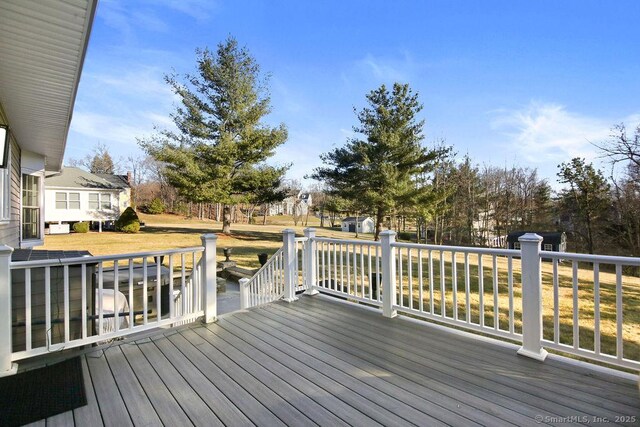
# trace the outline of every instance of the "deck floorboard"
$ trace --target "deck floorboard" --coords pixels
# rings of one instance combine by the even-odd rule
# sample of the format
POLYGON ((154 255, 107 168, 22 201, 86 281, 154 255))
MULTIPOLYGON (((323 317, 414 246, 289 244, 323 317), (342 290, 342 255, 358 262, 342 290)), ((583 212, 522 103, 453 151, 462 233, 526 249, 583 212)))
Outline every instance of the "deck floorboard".
POLYGON ((637 425, 640 415, 640 398, 636 384, 632 379, 554 357, 542 363, 516 355, 516 346, 451 332, 400 316, 393 319, 384 318, 380 313, 323 296, 302 296, 294 303, 280 302, 224 315, 215 323, 207 325, 197 324, 162 330, 149 337, 116 342, 109 348, 87 352, 81 355, 88 405, 46 420, 46 425, 161 425, 234 426, 315 425, 325 426, 426 425, 517 425, 564 424, 562 416, 593 425, 597 417, 606 417, 612 424, 620 416, 636 417, 636 421, 626 425, 637 425))

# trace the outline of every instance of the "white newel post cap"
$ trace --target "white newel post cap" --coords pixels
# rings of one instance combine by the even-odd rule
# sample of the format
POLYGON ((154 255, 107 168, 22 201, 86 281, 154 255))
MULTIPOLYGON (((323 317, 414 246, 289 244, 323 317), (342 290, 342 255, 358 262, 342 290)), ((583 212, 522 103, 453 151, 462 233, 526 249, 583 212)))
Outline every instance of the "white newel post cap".
POLYGON ((526 233, 518 238, 519 242, 524 243, 534 243, 538 242, 538 243, 543 241, 543 237, 535 233, 526 233))

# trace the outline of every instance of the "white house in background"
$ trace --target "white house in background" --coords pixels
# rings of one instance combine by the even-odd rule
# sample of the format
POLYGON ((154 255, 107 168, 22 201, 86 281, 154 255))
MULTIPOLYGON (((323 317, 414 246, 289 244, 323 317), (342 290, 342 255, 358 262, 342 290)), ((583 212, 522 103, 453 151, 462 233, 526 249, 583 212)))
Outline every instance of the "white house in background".
POLYGON ((341 230, 347 232, 370 233, 374 233, 375 227, 374 220, 370 217, 363 217, 347 217, 342 220, 341 230))
POLYGON ((131 203, 131 190, 128 177, 124 175, 94 174, 75 167, 65 167, 61 172, 47 175, 44 181, 45 187, 45 223, 50 226, 48 231, 52 234, 69 232, 69 223, 84 221, 96 223, 101 231, 103 222, 114 222, 131 203))
POLYGON ((57 172, 61 170, 74 103, 96 7, 97 0, 80 0, 70 3, 61 1, 29 2, 27 8, 23 0, 2 0, 0 5, 0 152, 2 156, 0 163, 0 244, 16 248, 37 246, 43 244, 45 210, 43 185, 46 172, 57 172))
POLYGON ((308 211, 312 204, 312 198, 310 193, 304 193, 300 192, 289 196, 280 202, 270 204, 269 209, 269 216, 278 215, 294 215, 303 216, 307 215, 308 211))

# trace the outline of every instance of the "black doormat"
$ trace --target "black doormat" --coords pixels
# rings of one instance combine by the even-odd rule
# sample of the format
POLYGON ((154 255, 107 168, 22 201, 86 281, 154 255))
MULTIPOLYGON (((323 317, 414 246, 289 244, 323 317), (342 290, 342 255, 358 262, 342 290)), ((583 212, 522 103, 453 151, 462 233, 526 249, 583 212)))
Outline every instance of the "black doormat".
POLYGON ((6 377, 0 378, 0 426, 17 426, 33 422, 86 405, 86 398, 84 386, 81 361, 79 356, 59 363, 6 377))

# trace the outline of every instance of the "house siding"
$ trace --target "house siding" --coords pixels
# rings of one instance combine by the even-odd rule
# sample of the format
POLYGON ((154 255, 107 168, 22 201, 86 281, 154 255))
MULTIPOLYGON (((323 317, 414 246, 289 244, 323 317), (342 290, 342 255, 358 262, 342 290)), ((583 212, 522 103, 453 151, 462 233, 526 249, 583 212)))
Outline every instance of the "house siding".
POLYGON ((10 219, 8 222, 0 223, 0 244, 6 245, 15 248, 19 246, 20 226, 20 215, 21 199, 20 195, 21 183, 21 149, 11 137, 11 184, 10 219))

